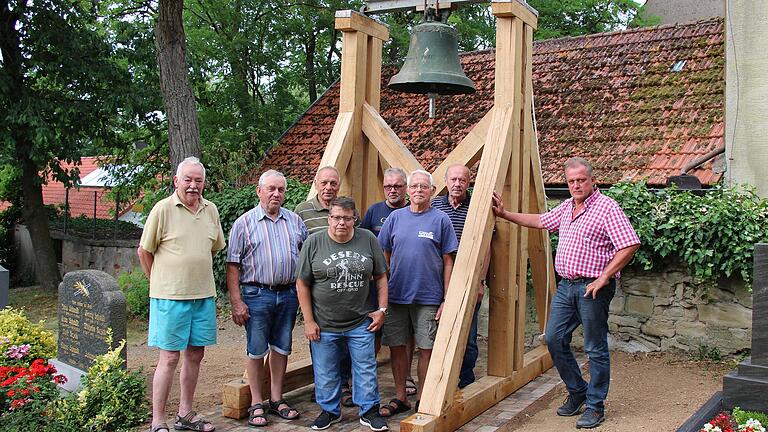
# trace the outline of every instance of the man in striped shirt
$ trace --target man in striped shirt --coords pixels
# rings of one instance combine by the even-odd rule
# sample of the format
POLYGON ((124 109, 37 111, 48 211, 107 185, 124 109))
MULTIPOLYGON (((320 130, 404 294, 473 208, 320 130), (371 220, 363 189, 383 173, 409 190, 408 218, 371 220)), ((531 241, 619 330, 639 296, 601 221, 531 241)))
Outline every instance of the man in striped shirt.
POLYGON ((232 318, 235 323, 246 327, 248 360, 246 364, 253 403, 249 409, 249 425, 259 427, 268 424, 266 414, 272 413, 289 420, 299 417, 299 413, 288 405, 282 396, 282 385, 287 363, 287 357, 291 352, 292 332, 295 322, 298 306, 295 277, 300 248, 308 235, 304 222, 294 213, 282 207, 285 198, 286 180, 280 172, 269 170, 261 175, 257 188, 259 204, 236 220, 230 232, 227 259, 227 287, 232 310, 232 318), (263 404, 264 359, 268 355, 271 377, 270 400, 263 404))
POLYGON ((317 193, 316 197, 301 203, 296 206, 295 211, 304 222, 310 234, 326 230, 328 226, 328 220, 330 203, 336 198, 339 191, 341 182, 339 171, 335 168, 330 166, 326 166, 319 169, 316 175, 313 183, 317 193))
POLYGON ((577 416, 585 402, 587 407, 576 423, 576 428, 593 428, 604 422, 604 403, 610 383, 610 359, 607 341, 609 306, 615 292, 616 279, 620 278, 620 270, 629 263, 640 244, 639 239, 623 211, 614 200, 602 194, 596 187, 591 164, 581 157, 569 158, 565 165, 565 178, 572 198, 565 201, 554 209, 542 215, 506 212, 499 195, 495 193, 493 199, 493 211, 499 217, 530 228, 543 228, 560 234, 555 261, 555 270, 561 278, 551 304, 550 317, 546 327, 545 340, 554 363, 570 395, 557 411, 558 416, 577 416), (570 347, 572 333, 580 324, 583 328, 584 348, 590 363, 590 383, 584 380, 570 347))

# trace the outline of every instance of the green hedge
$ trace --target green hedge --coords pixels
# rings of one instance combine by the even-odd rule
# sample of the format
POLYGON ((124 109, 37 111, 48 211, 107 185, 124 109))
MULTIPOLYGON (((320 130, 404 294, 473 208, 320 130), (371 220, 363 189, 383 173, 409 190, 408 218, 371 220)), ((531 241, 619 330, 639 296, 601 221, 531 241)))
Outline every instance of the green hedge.
POLYGON ((718 186, 700 195, 673 187, 655 191, 650 190, 645 183, 626 183, 614 184, 606 193, 617 201, 624 210, 640 238, 642 244, 633 261, 633 265, 645 270, 657 269, 674 261, 684 263, 697 281, 714 285, 721 277, 739 276, 750 286, 752 279, 754 243, 768 242, 768 201, 756 195, 754 188, 742 185, 732 187, 718 186))

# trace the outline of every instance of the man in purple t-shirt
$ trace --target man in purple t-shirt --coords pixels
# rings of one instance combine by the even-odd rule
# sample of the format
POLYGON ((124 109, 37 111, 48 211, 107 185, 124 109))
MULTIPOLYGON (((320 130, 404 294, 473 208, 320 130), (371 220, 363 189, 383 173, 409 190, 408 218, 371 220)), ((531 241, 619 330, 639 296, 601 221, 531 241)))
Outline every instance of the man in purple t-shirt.
POLYGON ((406 345, 412 334, 419 349, 418 376, 419 382, 416 405, 420 398, 437 330, 437 322, 441 315, 445 292, 449 282, 453 266, 453 254, 458 250, 458 242, 449 217, 443 212, 432 208, 430 198, 434 188, 431 174, 422 170, 416 170, 408 178, 408 190, 411 198, 409 206, 392 212, 382 227, 378 239, 390 266, 389 293, 389 307, 383 330, 383 343, 390 347, 392 368, 397 396, 381 408, 380 414, 385 417, 409 410, 406 391, 407 362, 406 345))

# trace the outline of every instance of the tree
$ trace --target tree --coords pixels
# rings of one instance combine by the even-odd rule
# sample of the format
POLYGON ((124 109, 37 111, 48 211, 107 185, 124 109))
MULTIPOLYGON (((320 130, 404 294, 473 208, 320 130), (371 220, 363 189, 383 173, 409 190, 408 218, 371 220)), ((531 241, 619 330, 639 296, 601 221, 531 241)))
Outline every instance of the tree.
POLYGON ((634 0, 563 0, 559 1, 543 0, 531 0, 527 2, 539 12, 538 28, 534 35, 535 39, 546 39, 599 33, 627 28, 631 22, 633 26, 644 26, 645 22, 635 19, 642 6, 634 0))
POLYGON ((156 29, 157 59, 160 75, 160 86, 163 96, 168 125, 168 134, 171 168, 175 167, 185 158, 189 156, 201 157, 200 135, 199 131, 195 98, 190 85, 187 71, 186 54, 186 39, 182 17, 184 0, 160 0, 156 29))
POLYGON ((20 172, 22 216, 29 230, 35 254, 37 279, 42 288, 56 290, 60 278, 48 223, 48 214, 43 204, 42 185, 50 179, 56 179, 70 185, 79 177, 77 168, 66 170, 60 162, 78 163, 84 149, 117 145, 114 119, 117 112, 127 106, 131 91, 129 73, 113 59, 113 48, 106 40, 92 4, 84 1, 24 0, 0 0, 0 155, 5 163, 13 162, 20 172))

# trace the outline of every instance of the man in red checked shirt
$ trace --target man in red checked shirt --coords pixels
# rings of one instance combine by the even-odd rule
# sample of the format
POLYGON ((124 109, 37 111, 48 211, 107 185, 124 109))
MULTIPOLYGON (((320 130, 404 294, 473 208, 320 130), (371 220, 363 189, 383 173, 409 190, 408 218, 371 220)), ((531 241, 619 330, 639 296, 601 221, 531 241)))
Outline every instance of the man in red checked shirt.
POLYGON ((493 209, 495 215, 520 225, 560 233, 555 262, 555 270, 561 278, 554 296, 545 332, 545 340, 554 363, 570 394, 556 413, 561 416, 576 416, 586 403, 587 408, 576 423, 576 428, 593 428, 604 422, 604 403, 610 383, 610 359, 607 340, 609 305, 614 295, 621 268, 629 263, 640 244, 639 239, 623 211, 614 200, 602 194, 596 186, 591 164, 583 158, 573 157, 565 163, 565 175, 571 198, 545 214, 525 214, 506 211, 500 196, 494 192, 493 209), (590 382, 585 382, 570 347, 572 333, 580 324, 583 328, 584 348, 590 363, 590 382))

